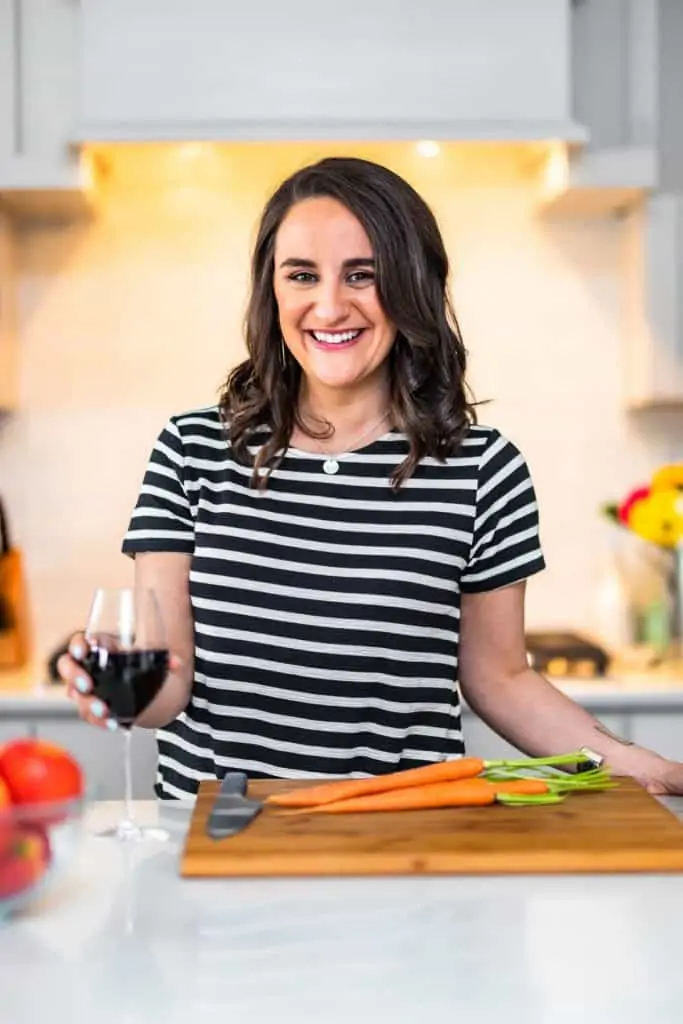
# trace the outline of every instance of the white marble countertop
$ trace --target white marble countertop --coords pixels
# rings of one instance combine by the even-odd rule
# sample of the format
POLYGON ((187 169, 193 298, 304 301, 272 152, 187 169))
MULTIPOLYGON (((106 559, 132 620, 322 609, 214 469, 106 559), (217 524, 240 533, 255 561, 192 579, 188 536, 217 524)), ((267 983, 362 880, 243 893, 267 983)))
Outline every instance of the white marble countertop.
MULTIPOLYGON (((576 1024, 580 1021, 598 1024, 679 1024, 683 1010, 680 933, 683 919, 683 875, 636 875, 240 880, 182 880, 178 873, 178 859, 189 816, 188 806, 138 803, 139 818, 171 828, 171 842, 132 850, 88 834, 70 871, 29 911, 0 928, 0 1017, 9 1024, 206 1024, 378 1024, 440 1024, 461 1019, 470 1024, 576 1024)), ((102 803, 93 808, 86 825, 89 832, 116 819, 120 806, 102 803)), ((666 801, 683 818, 682 799, 666 801)))

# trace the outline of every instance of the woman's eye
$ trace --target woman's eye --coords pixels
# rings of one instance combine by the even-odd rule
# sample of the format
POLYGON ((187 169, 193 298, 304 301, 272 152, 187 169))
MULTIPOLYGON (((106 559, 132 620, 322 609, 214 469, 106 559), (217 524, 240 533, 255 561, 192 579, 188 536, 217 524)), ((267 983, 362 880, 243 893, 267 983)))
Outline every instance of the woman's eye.
MULTIPOLYGON (((347 283, 352 284, 365 284, 374 281, 374 275, 371 271, 363 270, 351 272, 346 279, 347 283)), ((296 271, 288 276, 288 280, 298 283, 308 284, 318 282, 318 277, 315 273, 308 271, 296 271)))
POLYGON ((294 281, 300 283, 310 283, 316 280, 315 274, 307 271, 300 271, 289 275, 289 280, 294 281))

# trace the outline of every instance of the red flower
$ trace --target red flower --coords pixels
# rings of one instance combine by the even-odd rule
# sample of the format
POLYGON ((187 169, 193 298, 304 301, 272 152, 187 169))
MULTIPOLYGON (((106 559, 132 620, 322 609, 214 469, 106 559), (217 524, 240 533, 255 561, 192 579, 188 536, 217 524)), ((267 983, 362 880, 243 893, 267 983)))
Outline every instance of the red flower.
POLYGON ((628 525, 631 511, 634 506, 639 502, 649 497, 652 489, 648 486, 642 486, 635 489, 623 500, 618 509, 618 516, 621 522, 628 525))

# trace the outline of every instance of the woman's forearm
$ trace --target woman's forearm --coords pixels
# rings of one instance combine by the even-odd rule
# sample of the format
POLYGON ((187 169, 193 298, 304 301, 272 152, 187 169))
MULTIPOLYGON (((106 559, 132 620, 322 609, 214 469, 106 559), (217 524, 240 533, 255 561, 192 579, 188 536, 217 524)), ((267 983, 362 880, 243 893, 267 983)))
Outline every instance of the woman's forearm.
POLYGON ((638 778, 647 776, 652 757, 658 756, 613 734, 585 709, 573 701, 537 672, 530 668, 512 677, 496 682, 488 681, 485 687, 471 687, 465 696, 473 710, 492 728, 509 742, 530 756, 544 756, 571 751, 586 746, 605 757, 607 763, 615 773, 634 776, 638 778))

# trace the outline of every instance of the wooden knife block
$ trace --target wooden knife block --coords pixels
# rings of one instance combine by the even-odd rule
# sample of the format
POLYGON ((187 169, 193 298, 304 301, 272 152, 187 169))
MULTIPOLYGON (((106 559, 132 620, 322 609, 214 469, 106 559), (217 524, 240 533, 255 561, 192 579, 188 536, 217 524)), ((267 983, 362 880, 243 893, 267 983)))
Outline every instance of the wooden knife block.
POLYGON ((0 670, 22 668, 29 662, 31 655, 31 640, 28 592, 22 557, 19 549, 13 548, 0 556, 0 599, 3 604, 3 609, 10 622, 9 628, 0 629, 0 670))

